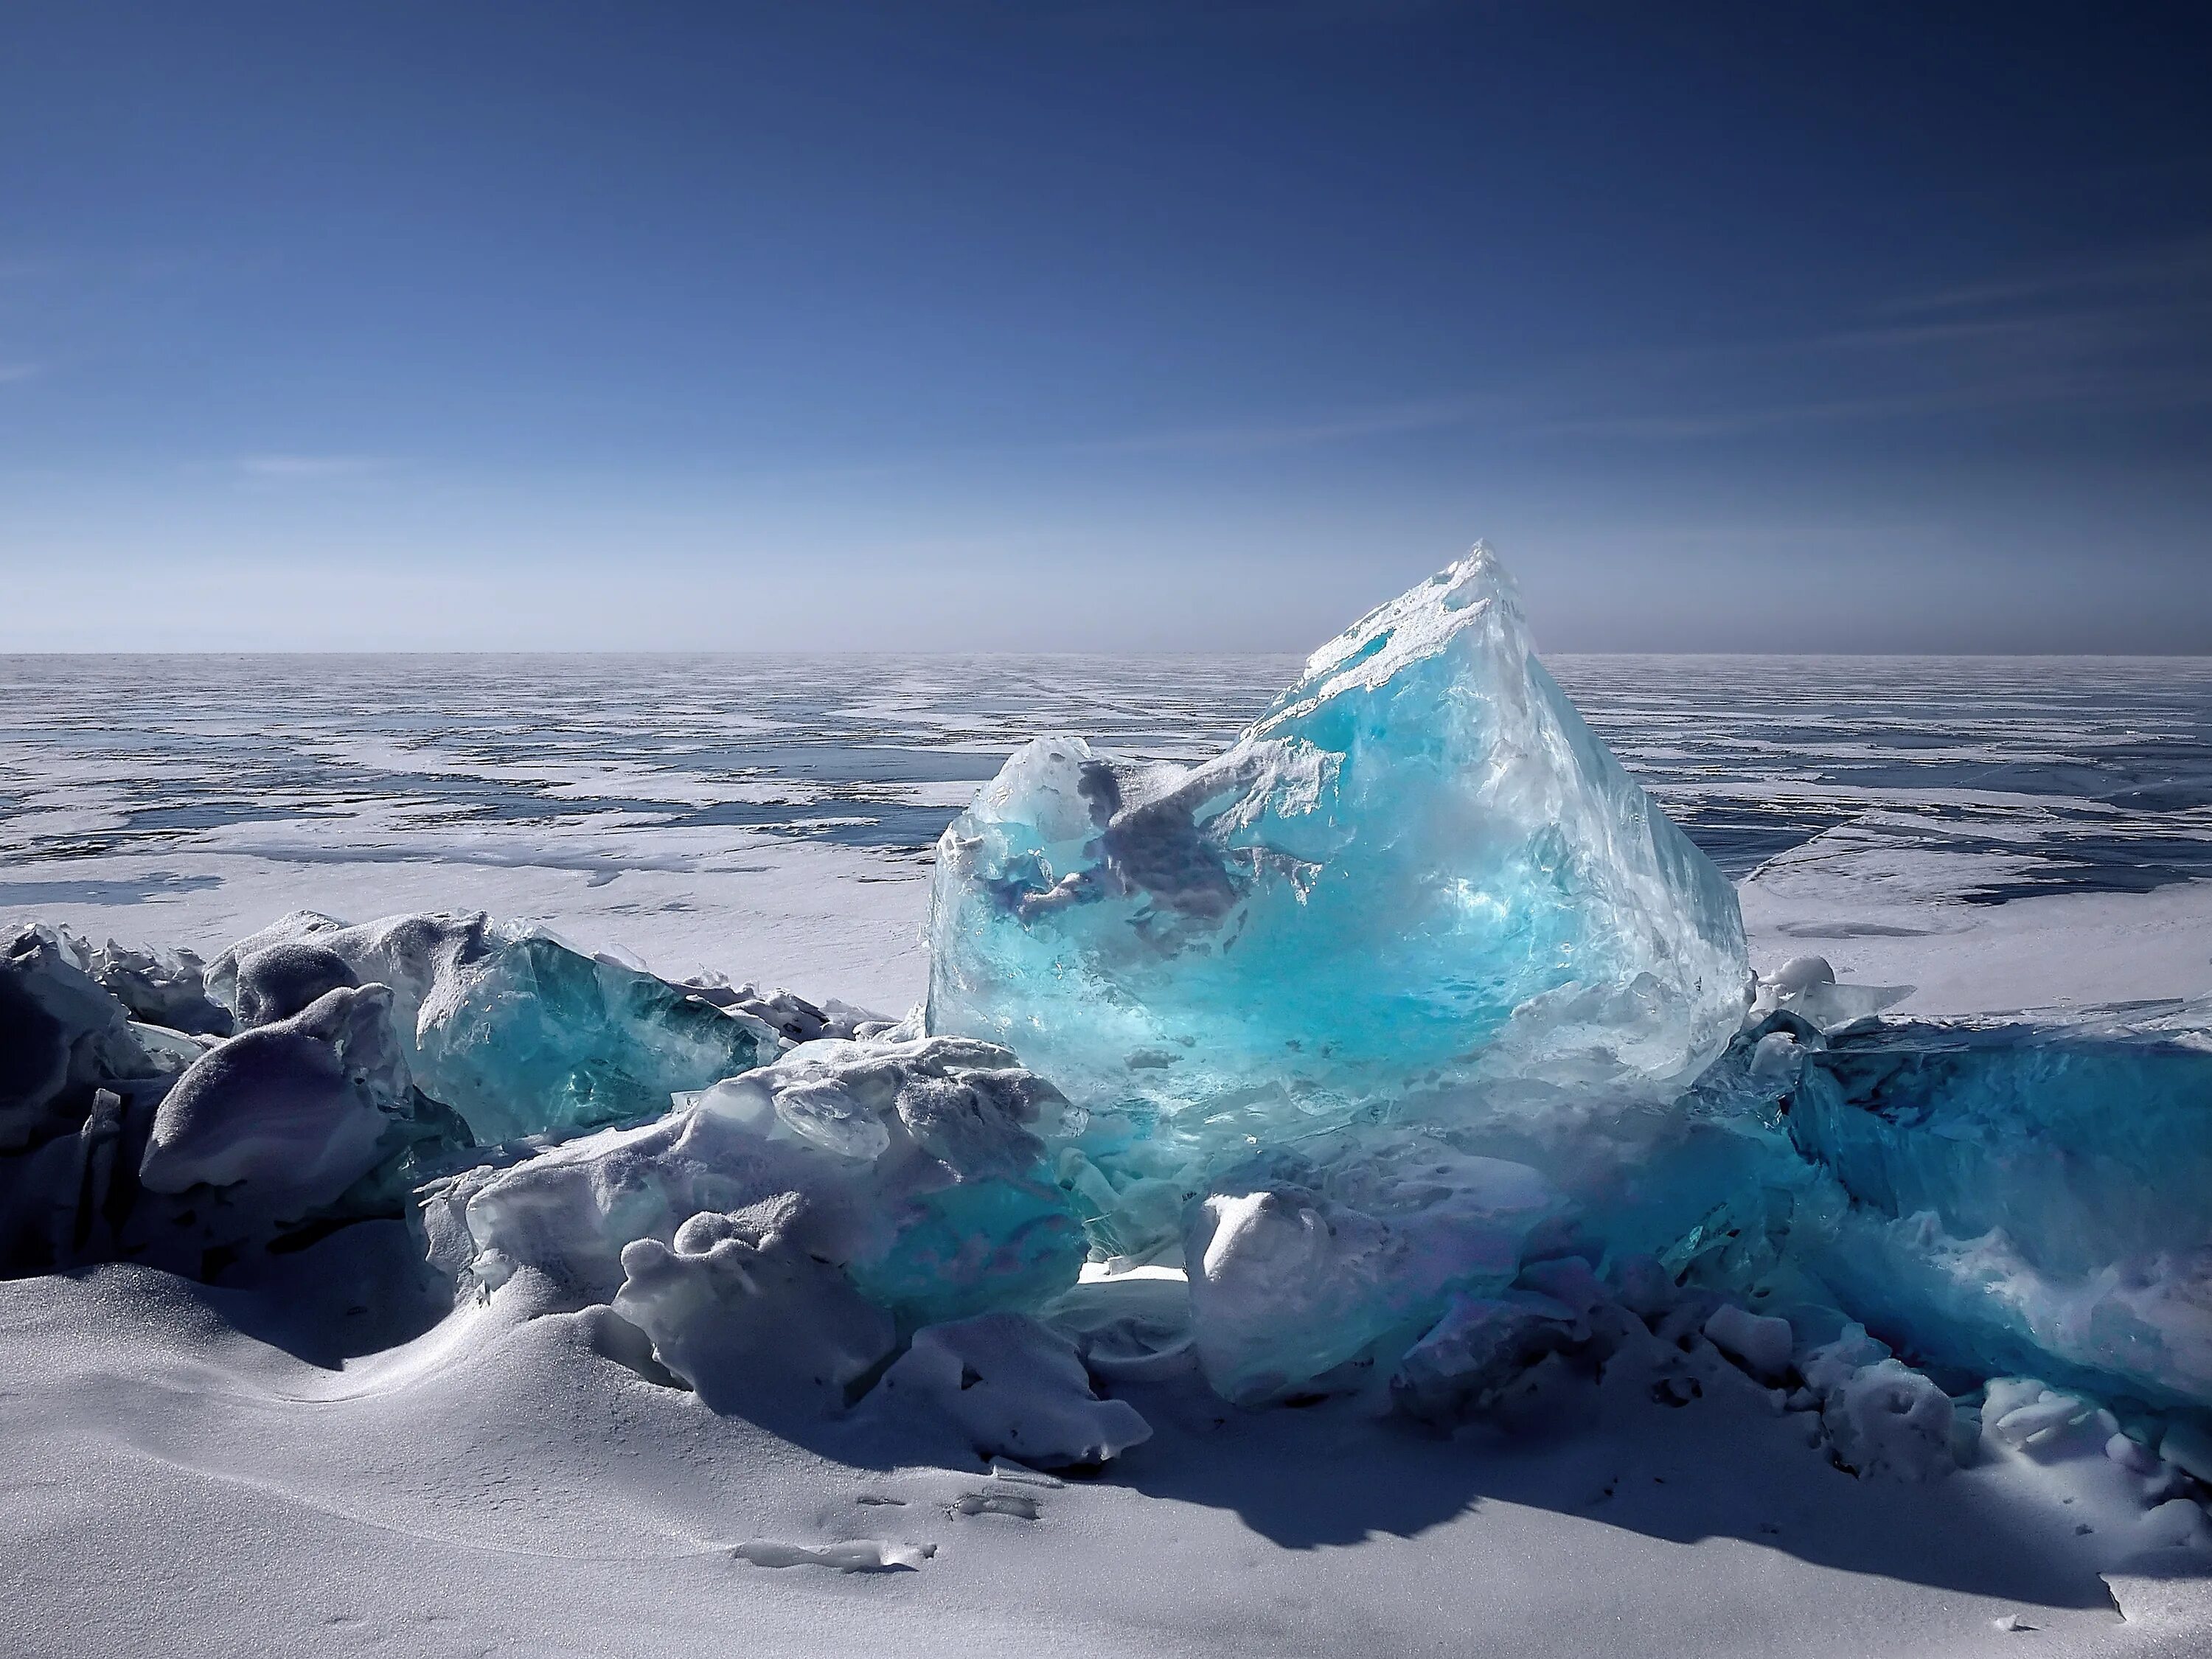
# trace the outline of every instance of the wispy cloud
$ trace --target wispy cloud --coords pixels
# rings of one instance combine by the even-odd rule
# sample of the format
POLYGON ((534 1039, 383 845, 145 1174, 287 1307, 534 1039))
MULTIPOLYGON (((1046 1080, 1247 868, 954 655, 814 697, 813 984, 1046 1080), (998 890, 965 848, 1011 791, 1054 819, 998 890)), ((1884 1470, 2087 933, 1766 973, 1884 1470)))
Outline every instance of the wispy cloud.
POLYGON ((2191 237, 2058 261, 1990 281, 1900 295, 1882 308, 1888 313, 1900 315, 2021 305, 2087 295, 2135 295, 2165 294, 2202 298, 2212 283, 2212 235, 2191 237))
POLYGON ((277 479, 323 479, 358 477, 386 470, 391 464, 388 458, 361 454, 313 454, 283 453, 263 453, 241 457, 239 469, 251 477, 277 479))
POLYGON ((43 372, 43 365, 26 362, 0 362, 0 384, 12 384, 27 381, 36 378, 43 372))
POLYGON ((1807 336, 1626 358, 1560 379, 1591 390, 1534 422, 1534 429, 1551 434, 1664 441, 1712 439, 1795 426, 1972 416, 1983 421, 2150 416, 2212 407, 2212 238, 2200 238, 1912 295, 1875 307, 1865 320, 1807 336))

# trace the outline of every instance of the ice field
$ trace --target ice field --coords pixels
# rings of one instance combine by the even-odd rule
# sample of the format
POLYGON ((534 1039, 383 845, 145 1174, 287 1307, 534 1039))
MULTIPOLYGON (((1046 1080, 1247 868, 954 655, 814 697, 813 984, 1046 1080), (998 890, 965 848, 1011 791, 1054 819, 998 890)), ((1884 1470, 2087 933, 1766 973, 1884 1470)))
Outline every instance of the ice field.
POLYGON ((2212 1599, 2212 665, 2198 660, 1567 659, 1537 665, 1504 575, 1480 553, 1362 621, 1311 659, 0 659, 0 1243, 9 1647, 42 1652, 821 1652, 1745 1654, 2201 1653, 2212 1599))

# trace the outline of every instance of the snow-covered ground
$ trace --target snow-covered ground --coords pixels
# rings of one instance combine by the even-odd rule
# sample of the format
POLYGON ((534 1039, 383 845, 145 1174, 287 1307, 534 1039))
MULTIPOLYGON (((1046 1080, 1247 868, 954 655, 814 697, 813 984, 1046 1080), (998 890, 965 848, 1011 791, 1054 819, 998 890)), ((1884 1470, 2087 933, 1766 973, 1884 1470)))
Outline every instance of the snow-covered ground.
MULTIPOLYGON (((2212 1558, 2080 1433, 2018 1449, 1990 1434, 1975 1464, 1927 1486, 1852 1478, 1763 1387, 1732 1370, 1681 1407, 1624 1378, 1584 1400, 1576 1425, 1519 1438, 1430 1436, 1352 1399, 1254 1413, 1224 1405, 1191 1376, 1119 1387, 1154 1429, 1098 1477, 1054 1481, 955 1457, 907 1467, 896 1443, 831 1434, 799 1444, 647 1380, 611 1357, 591 1316, 474 1304, 395 1348, 413 1310, 387 1305, 377 1254, 408 1243, 372 1225, 301 1251, 282 1271, 360 1288, 307 1323, 277 1315, 284 1299, 122 1267, 0 1284, 0 1652, 48 1655, 420 1654, 1714 1655, 2203 1654, 2212 1647, 2212 1558), (850 1539, 902 1546, 890 1571, 848 1572, 803 1557, 850 1539)), ((574 942, 899 1012, 922 993, 927 869, 894 808, 945 812, 1026 726, 1117 730, 1137 749, 1206 748, 1285 676, 1269 660, 1197 672, 1025 669, 987 719, 962 714, 945 670, 881 672, 866 681, 865 720, 808 702, 797 670, 774 702, 678 674, 641 701, 651 740, 606 722, 621 676, 559 713, 516 714, 514 675, 465 697, 385 684, 392 752, 372 757, 316 699, 261 717, 267 672, 239 708, 160 714, 119 675, 80 725, 54 720, 50 671, 17 673, 9 706, 0 923, 37 916, 99 936, 212 950, 301 905, 349 917, 453 908, 546 922, 574 942), (704 763, 734 709, 756 724, 751 749, 704 763), (884 752, 964 757, 925 778, 884 752), (126 737, 174 726, 161 754, 126 737), (758 724, 787 721, 764 760, 758 724)), ((1569 662, 1560 677, 1686 822, 1732 845, 1755 962, 1818 951, 1852 980, 1918 987, 1905 1011, 1966 1012, 2197 994, 2212 988, 2212 882, 2189 879, 2202 799, 2127 805, 2140 776, 2206 777, 2202 665, 2106 677, 2070 704, 2025 671, 1947 715, 1972 689, 1905 679, 1885 714, 1825 701, 1826 726, 1748 752, 1787 711, 1745 712, 1734 681, 1569 662), (1820 742, 1844 757, 1801 776, 1820 742)), ((1801 690, 1822 672, 1798 665, 1760 683, 1801 690)))
POLYGON ((585 1318, 470 1310, 410 1347, 334 1370, 256 1340, 244 1299, 132 1268, 0 1286, 8 1590, 0 1626, 8 1651, 53 1656, 316 1654, 662 1656, 671 1653, 1170 1656, 1407 1655, 1873 1655, 1923 1654, 2201 1655, 2212 1604, 2191 1554, 2158 1553, 2100 1577, 2106 1540, 2078 1528, 2126 1523, 2102 1488, 2113 1468, 2097 1451, 2050 1467, 2008 1451, 1930 1488, 1857 1480, 1837 1471, 1753 1385, 1676 1410, 1625 1399, 1581 1433, 1531 1444, 1438 1441, 1334 1407, 1239 1413, 1197 1389, 1127 1388, 1156 1432, 1097 1480, 1041 1484, 969 1468, 882 1466, 797 1445, 650 1382, 594 1351, 585 1318), (759 1565, 732 1551, 764 1541, 812 1548, 856 1537, 935 1548, 911 1571, 759 1565), (960 1512, 973 1495, 1028 1499, 1036 1513, 960 1512))

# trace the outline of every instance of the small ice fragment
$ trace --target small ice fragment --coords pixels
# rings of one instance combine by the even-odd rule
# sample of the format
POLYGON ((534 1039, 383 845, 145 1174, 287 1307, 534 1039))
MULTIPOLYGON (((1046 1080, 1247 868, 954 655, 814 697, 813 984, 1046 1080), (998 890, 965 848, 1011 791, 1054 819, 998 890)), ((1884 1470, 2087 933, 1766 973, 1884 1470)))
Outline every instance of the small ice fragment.
POLYGON ((2148 1549, 2201 1548, 2212 1542, 2212 1524, 2208 1524, 2206 1512, 2198 1504, 2178 1496, 2152 1507, 2142 1517, 2136 1532, 2138 1547, 2148 1549))
POLYGON ((1822 1421, 1842 1461, 1863 1478, 1883 1476, 1910 1483, 1929 1481, 1948 1474, 1956 1466, 1950 1443, 1954 1407, 1935 1382, 1891 1358, 1858 1370, 1830 1393, 1823 1408, 1822 1421))
POLYGON ((995 1478, 1013 1483, 1056 1490, 1064 1489, 1066 1483, 1056 1478, 1004 1457, 993 1457, 990 1465, 990 1473, 995 1478))
POLYGON ((2160 1454, 2148 1446, 2122 1431, 2112 1434, 2106 1443, 2106 1456, 2132 1473, 2144 1474, 2154 1473, 2160 1466, 2160 1454))
POLYGON ((1990 1426, 1999 1437, 2014 1447, 2025 1447, 2039 1435, 2067 1425, 2087 1414, 2091 1408, 2088 1403, 2074 1395, 2045 1390, 2036 1401, 2014 1407, 1992 1420, 1990 1426))
POLYGON ((1802 1066, 1803 1050, 1794 1036, 1787 1031, 1772 1031, 1761 1037, 1754 1047, 1749 1066, 1749 1078, 1755 1085, 1771 1089, 1784 1089, 1795 1084, 1802 1066))
POLYGON ((2159 1454, 2163 1460, 2206 1484, 2212 1485, 2212 1436, 2193 1423, 2178 1420, 2169 1427, 2160 1443, 2159 1454))
POLYGON ((860 1572, 916 1570, 936 1553, 935 1543, 908 1544, 877 1540, 853 1540, 813 1547, 770 1541, 755 1541, 735 1547, 733 1556, 763 1567, 782 1568, 801 1565, 820 1565, 844 1572, 860 1572))
POLYGON ((1754 1020, 1779 1010, 1796 1015, 1825 1032, 1838 1031, 1897 1004, 1913 993, 1914 987, 1839 984, 1830 963, 1823 957, 1806 956, 1788 960, 1771 977, 1759 980, 1750 1014, 1754 1020))
POLYGON ((959 1516, 997 1515, 1032 1521, 1041 1518, 1042 1506, 1037 1499, 1021 1493, 976 1492, 963 1494, 951 1505, 951 1513, 959 1516))
POLYGON ((1724 1353, 1765 1382, 1780 1378, 1788 1370, 1795 1342, 1792 1329, 1787 1319, 1754 1315, 1731 1303, 1717 1309, 1704 1326, 1704 1334, 1724 1353))

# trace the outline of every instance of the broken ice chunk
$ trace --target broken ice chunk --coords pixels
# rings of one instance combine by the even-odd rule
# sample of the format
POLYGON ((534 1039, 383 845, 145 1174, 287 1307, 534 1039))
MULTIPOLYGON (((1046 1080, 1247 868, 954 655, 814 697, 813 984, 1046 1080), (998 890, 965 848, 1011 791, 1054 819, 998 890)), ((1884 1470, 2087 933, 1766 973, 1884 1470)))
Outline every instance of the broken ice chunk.
POLYGON ((2031 1370, 2166 1404, 2212 1404, 2212 1056, 2202 1036, 2212 1011, 2199 1003, 2151 1013, 2031 1024, 1895 1022, 1834 1036, 1824 1051, 1809 1051, 1785 1120, 1791 1141, 1835 1182, 1828 1199, 1798 1204, 1789 1247, 1855 1314, 1908 1339, 1912 1348, 1984 1375, 2031 1370))
POLYGON ((1314 655, 1303 678, 1222 757, 1194 769, 1116 763, 1073 738, 1042 739, 1019 751, 941 840, 933 891, 928 1029, 1004 1042, 1088 1107, 1136 1101, 1182 1115, 1188 1133, 1224 1102, 1295 1121, 1438 1082, 1508 1079, 1663 1095, 1687 1082, 1725 1046, 1743 1013, 1749 978, 1734 890, 1619 766, 1533 656, 1511 583, 1494 556, 1481 549, 1371 615, 1314 655))
POLYGON ((1779 1380, 1788 1370, 1796 1339, 1787 1319, 1755 1315, 1731 1303, 1717 1309, 1705 1323, 1703 1334, 1723 1352, 1762 1380, 1771 1382, 1779 1380))
POLYGON ((229 1036, 234 1027, 231 1012, 207 995, 204 965, 194 951, 185 949, 161 952, 124 946, 111 939, 98 947, 64 933, 82 968, 129 1009, 135 1019, 182 1033, 229 1036))
POLYGON ((140 1169, 141 1182, 150 1191, 174 1195, 197 1186, 245 1188, 242 1200, 269 1218, 296 1219, 310 1209, 331 1202, 379 1161, 386 1130, 407 1109, 409 1082, 404 1056, 389 1025, 390 992, 380 987, 334 988, 288 1019, 242 1033, 210 1050, 183 1073, 156 1109, 140 1169))
POLYGON ((585 956, 544 933, 499 927, 480 914, 396 916, 353 927, 312 912, 297 912, 229 949, 210 969, 210 982, 250 1024, 288 1012, 301 999, 341 983, 380 984, 392 988, 394 1026, 408 1046, 415 1081, 427 1095, 459 1112, 480 1143, 538 1134, 557 1135, 659 1114, 676 1092, 697 1091, 775 1057, 785 1046, 774 1030, 746 1012, 724 1008, 614 957, 585 956))
POLYGON ((807 1251, 842 1270, 867 1299, 915 1324, 956 1317, 990 1307, 1037 1305, 1074 1282, 1084 1255, 1079 1225, 1042 1166, 1044 1148, 1033 1132, 1038 1113, 1060 1097, 1000 1048, 963 1039, 925 1039, 905 1042, 824 1041, 805 1045, 776 1064, 700 1092, 657 1121, 588 1133, 504 1167, 472 1170, 424 1189, 424 1219, 434 1261, 456 1275, 495 1289, 522 1267, 539 1271, 580 1303, 610 1299, 624 1283, 624 1245, 646 1238, 673 1249, 678 1229, 702 1212, 738 1212, 794 1194, 805 1206, 807 1251), (819 1132, 821 1105, 834 1096, 843 1132, 828 1139, 819 1132))
POLYGON ((1125 1401, 1097 1399, 1073 1343, 1026 1316, 997 1313, 923 1328, 868 1398, 872 1413, 923 1412, 948 1420, 982 1455, 1006 1455, 1045 1468, 1102 1464, 1150 1437, 1151 1428, 1125 1401))
POLYGON ((1891 1358, 1854 1370, 1829 1392, 1822 1407, 1822 1422, 1841 1461, 1862 1477, 1886 1477, 1909 1483, 1928 1482, 1948 1474, 1956 1466, 1951 1448, 1953 1402, 1931 1379, 1891 1358))
POLYGON ((1778 1010, 1795 1014, 1825 1031, 1833 1032, 1850 1026, 1899 1003, 1914 993, 1911 986, 1873 986, 1838 983, 1832 965, 1821 956, 1803 956, 1786 961, 1773 975, 1759 977, 1748 1018, 1755 1022, 1778 1010))
POLYGON ((0 949, 0 1153, 12 1152, 72 1132, 84 1121, 102 1087, 131 1095, 167 1088, 170 1074, 134 1035, 125 1007, 85 972, 58 936, 41 927, 25 928, 0 949), (133 1090, 131 1083, 152 1084, 150 1089, 133 1090))
POLYGON ((625 1280, 611 1305, 651 1340, 655 1359, 692 1386, 709 1409, 767 1418, 824 1414, 844 1405, 847 1388, 891 1352, 896 1334, 890 1316, 862 1298, 840 1268, 806 1247, 801 1200, 794 1194, 746 1211, 694 1215, 678 1228, 670 1246, 650 1238, 634 1241, 621 1251, 625 1280))
POLYGON ((1207 1380, 1224 1398, 1249 1404, 1279 1399, 1314 1386, 1328 1373, 1394 1338, 1393 1360, 1458 1291, 1480 1295, 1501 1290, 1516 1277, 1528 1236, 1566 1207, 1564 1199, 1534 1170, 1522 1165, 1421 1147, 1422 1156, 1374 1157, 1364 1147, 1339 1169, 1324 1169, 1279 1155, 1218 1183, 1218 1190, 1194 1208, 1185 1243, 1196 1352, 1207 1380))

